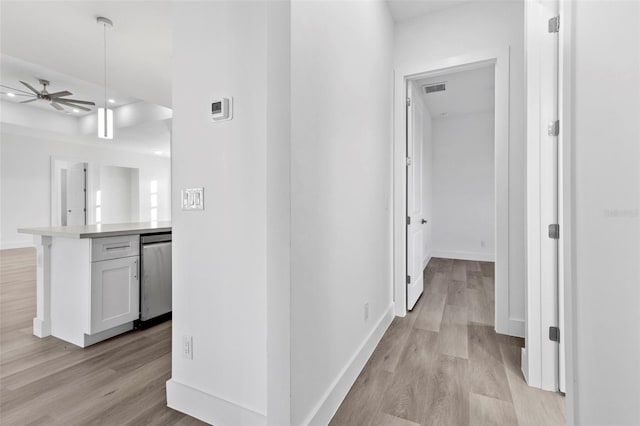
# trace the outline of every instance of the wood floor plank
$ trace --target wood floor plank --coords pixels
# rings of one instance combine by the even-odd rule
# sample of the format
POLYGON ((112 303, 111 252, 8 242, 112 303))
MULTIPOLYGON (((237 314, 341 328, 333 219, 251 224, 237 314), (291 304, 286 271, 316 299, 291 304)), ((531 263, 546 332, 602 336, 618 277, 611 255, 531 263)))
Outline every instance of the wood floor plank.
POLYGON ((424 289, 424 293, 431 293, 448 294, 448 284, 449 278, 447 273, 439 272, 435 272, 432 279, 427 283, 425 285, 424 289))
POLYGON ((481 395, 470 393, 470 424, 481 426, 518 426, 518 421, 516 417, 513 405, 507 402, 481 395))
POLYGON ((438 353, 461 358, 468 359, 467 311, 465 307, 445 304, 442 321, 438 338, 438 353))
POLYGON ((437 333, 418 329, 414 329, 407 343, 401 362, 403 369, 395 373, 390 385, 386 391, 382 404, 382 412, 392 416, 419 423, 424 418, 426 407, 424 403, 424 398, 430 386, 430 365, 434 358, 437 341, 437 333))
POLYGON ((414 323, 414 327, 419 329, 437 332, 439 332, 446 299, 446 293, 425 293, 421 297, 423 304, 414 323))
POLYGON ((469 323, 468 328, 468 338, 470 391, 474 393, 509 402, 512 401, 511 393, 504 366, 501 351, 493 330, 491 326, 481 324, 469 323))
POLYGON ((482 272, 482 275, 485 277, 495 278, 495 264, 492 262, 479 262, 480 267, 482 272))
POLYGON ((397 417, 384 413, 378 412, 372 424, 370 425, 374 426, 420 426, 420 424, 413 422, 397 417))
POLYGON ((467 272, 466 261, 458 260, 453 261, 452 269, 450 275, 450 279, 458 281, 466 282, 467 278, 467 272))
POLYGON ((396 370, 399 361, 411 332, 412 324, 407 318, 403 318, 395 317, 370 359, 371 368, 382 370, 392 373, 396 370))
POLYGON ((490 304, 483 289, 467 288, 466 291, 466 296, 468 307, 469 321, 479 324, 490 326, 494 325, 494 318, 492 306, 490 304))
POLYGON ((478 290, 483 289, 483 277, 481 272, 475 271, 468 271, 467 274, 467 287, 471 289, 476 289, 478 290))
POLYGON ((469 425, 469 393, 468 360, 439 354, 431 365, 429 381, 430 385, 427 390, 425 401, 426 408, 421 423, 426 426, 447 425, 469 425))
POLYGON ((466 281, 450 280, 448 283, 448 289, 447 293, 446 304, 450 305, 454 305, 462 307, 466 309, 467 305, 467 286, 466 281))
POLYGON ((384 391, 390 382, 392 374, 383 370, 377 370, 373 368, 365 368, 350 390, 347 396, 351 400, 351 404, 341 406, 336 413, 330 423, 331 426, 368 425, 373 424, 380 410, 380 405, 384 396, 384 391))

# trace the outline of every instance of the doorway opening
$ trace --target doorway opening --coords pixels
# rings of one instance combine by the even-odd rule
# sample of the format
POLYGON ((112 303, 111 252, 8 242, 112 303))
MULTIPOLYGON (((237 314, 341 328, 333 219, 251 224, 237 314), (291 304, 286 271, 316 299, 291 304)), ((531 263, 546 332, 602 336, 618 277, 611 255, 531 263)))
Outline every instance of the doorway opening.
MULTIPOLYGON (((524 323, 509 316, 509 220, 508 169, 509 107, 509 49, 494 49, 451 58, 435 63, 418 64, 397 70, 395 80, 394 189, 394 296, 397 316, 404 316, 413 307, 423 291, 422 271, 431 257, 459 258, 463 260, 495 261, 495 294, 494 325, 498 333, 524 337, 524 323), (434 161, 434 155, 448 160, 432 167, 431 179, 439 166, 449 161, 467 163, 466 171, 480 160, 474 150, 480 146, 455 146, 462 139, 454 133, 464 131, 470 124, 452 123, 450 113, 441 109, 450 107, 432 105, 443 122, 438 132, 446 136, 437 145, 435 154, 433 140, 430 147, 424 144, 425 117, 422 113, 422 123, 416 123, 412 109, 421 102, 426 106, 425 95, 445 91, 449 80, 457 86, 462 84, 456 80, 469 79, 468 85, 475 90, 479 80, 473 81, 472 76, 490 81, 484 88, 491 96, 483 99, 484 104, 490 103, 492 118, 478 119, 493 128, 493 136, 488 136, 493 152, 481 161, 493 166, 489 173, 482 176, 481 185, 484 196, 477 198, 462 212, 459 207, 464 200, 445 200, 450 194, 446 186, 438 189, 441 193, 435 197, 446 201, 447 208, 459 211, 434 210, 435 202, 425 206, 429 196, 423 165, 424 161, 434 161), (455 242, 460 239, 471 238, 475 247, 453 249, 454 245, 445 243, 447 239, 455 242), (473 224, 470 230, 456 224, 456 214, 472 219, 473 224), (413 135, 423 132, 421 144, 413 143, 413 135), (481 208, 470 205, 476 203, 486 203, 481 208), (422 98, 414 100, 419 93, 422 98)), ((472 176, 454 176, 445 166, 437 178, 452 182, 472 176)), ((462 106, 469 113, 483 108, 462 102, 462 106)), ((470 185, 481 183, 477 178, 470 185)), ((432 128, 435 120, 430 116, 432 128)))
MULTIPOLYGON (((407 287, 407 309, 412 310, 424 290, 430 283, 423 279, 423 272, 433 258, 431 272, 438 270, 430 279, 443 280, 444 272, 452 272, 444 265, 457 269, 449 279, 455 279, 457 286, 470 281, 475 291, 482 287, 481 270, 491 279, 495 258, 494 136, 495 76, 493 63, 484 63, 475 68, 429 77, 407 80, 407 213, 407 269, 409 277, 407 287)), ((493 323, 493 284, 486 297, 477 298, 486 306, 484 316, 491 314, 488 322, 493 323)), ((460 288, 461 295, 467 292, 460 288)))
POLYGON ((66 226, 85 225, 88 223, 87 218, 87 203, 88 163, 71 160, 65 160, 52 158, 51 177, 51 226, 66 226))

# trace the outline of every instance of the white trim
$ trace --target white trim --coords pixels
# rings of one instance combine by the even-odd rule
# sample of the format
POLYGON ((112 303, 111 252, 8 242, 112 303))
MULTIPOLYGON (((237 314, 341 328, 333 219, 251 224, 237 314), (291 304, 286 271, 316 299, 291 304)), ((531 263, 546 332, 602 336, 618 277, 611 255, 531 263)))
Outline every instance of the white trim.
POLYGON ((435 250, 432 256, 439 258, 452 259, 467 260, 472 261, 495 262, 495 253, 469 252, 452 251, 442 250, 435 250))
POLYGON ((560 69, 559 88, 559 111, 561 124, 560 143, 561 148, 560 155, 559 169, 560 191, 560 228, 561 232, 559 257, 560 271, 560 283, 559 293, 562 304, 559 318, 561 335, 560 357, 564 358, 564 383, 561 383, 561 389, 566 395, 565 409, 566 417, 566 423, 570 425, 578 423, 577 389, 575 385, 576 351, 576 339, 574 330, 575 316, 574 300, 575 296, 573 249, 575 245, 573 212, 574 208, 573 151, 573 116, 572 112, 573 86, 573 45, 574 3, 569 1, 560 1, 560 12, 562 29, 560 33, 560 48, 559 65, 560 69))
POLYGON ((215 396, 203 391, 181 383, 173 379, 166 381, 166 388, 167 406, 171 408, 189 415, 210 424, 221 425, 267 425, 267 418, 263 415, 215 396))
POLYGON ((381 339, 394 317, 394 309, 392 303, 386 310, 378 322, 376 326, 358 348, 347 364, 334 380, 321 399, 302 423, 304 425, 315 425, 328 424, 351 388, 381 339))
POLYGON ((46 236, 34 235, 33 239, 36 250, 36 316, 33 321, 33 334, 38 337, 42 338, 51 335, 51 253, 52 237, 46 236))
POLYGON ((0 250, 14 249, 23 248, 33 248, 35 247, 34 243, 30 242, 22 241, 6 241, 8 242, 4 242, 0 243, 0 250))
POLYGON ((51 329, 50 322, 47 322, 37 317, 33 319, 33 334, 37 337, 43 338, 51 335, 51 329))
POLYGON ((430 252, 426 254, 423 260, 423 271, 428 265, 433 256, 432 252, 430 252))
MULTIPOLYGON (((521 367, 530 386, 553 391, 558 391, 558 345, 548 339, 548 326, 557 324, 557 296, 556 281, 549 278, 550 271, 556 267, 550 258, 550 242, 546 227, 548 223, 553 223, 549 211, 549 204, 555 195, 548 193, 548 175, 543 168, 548 166, 541 150, 550 141, 546 131, 548 115, 553 113, 543 104, 543 90, 550 90, 549 82, 545 80, 541 67, 544 44, 552 41, 547 37, 557 37, 547 31, 548 18, 558 13, 554 9, 558 2, 525 2, 525 74, 527 179, 526 190, 527 211, 526 232, 527 241, 526 260, 527 271, 526 308, 525 356, 521 358, 521 367)), ((565 146, 560 139, 551 142, 565 146)), ((561 132, 565 132, 565 123, 561 122, 561 132)), ((565 31, 563 19, 561 31, 565 31)), ((561 225, 561 232, 565 231, 561 225)))
POLYGON ((495 64, 495 190, 496 291, 495 327, 498 333, 522 335, 521 321, 510 319, 509 304, 509 159, 510 52, 508 47, 489 49, 434 61, 418 61, 397 67, 394 71, 394 136, 393 147, 394 151, 393 166, 393 263, 395 312, 397 316, 406 316, 406 275, 405 266, 406 248, 405 235, 406 207, 405 128, 406 124, 404 90, 407 80, 425 76, 434 76, 467 69, 473 69, 491 63, 495 64))

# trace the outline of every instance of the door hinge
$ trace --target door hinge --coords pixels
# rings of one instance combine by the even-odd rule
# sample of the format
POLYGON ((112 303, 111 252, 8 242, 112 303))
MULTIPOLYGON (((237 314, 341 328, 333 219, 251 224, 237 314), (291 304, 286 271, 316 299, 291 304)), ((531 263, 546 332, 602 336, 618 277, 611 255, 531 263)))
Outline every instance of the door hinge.
POLYGON ((548 135, 551 136, 558 136, 560 131, 560 124, 559 120, 555 120, 549 124, 547 129, 548 131, 548 135))
POLYGON ((411 218, 412 217, 408 216, 406 218, 406 224, 409 225, 411 224, 411 218))
POLYGON ((411 276, 407 275, 406 278, 406 282, 407 284, 411 284, 411 276))
POLYGON ((549 238, 554 239, 559 239, 560 235, 560 233, 559 224, 550 224, 548 228, 548 234, 549 238))
POLYGON ((557 327, 551 326, 553 327, 549 327, 549 340, 557 342, 560 342, 560 332, 558 327, 557 327))
POLYGON ((411 106, 411 98, 406 98, 406 105, 407 107, 411 106))
POLYGON ((410 157, 406 157, 406 165, 409 166, 412 164, 412 158, 410 157))
POLYGON ((560 28, 560 19, 559 15, 549 19, 548 24, 548 32, 551 33, 558 33, 560 28))

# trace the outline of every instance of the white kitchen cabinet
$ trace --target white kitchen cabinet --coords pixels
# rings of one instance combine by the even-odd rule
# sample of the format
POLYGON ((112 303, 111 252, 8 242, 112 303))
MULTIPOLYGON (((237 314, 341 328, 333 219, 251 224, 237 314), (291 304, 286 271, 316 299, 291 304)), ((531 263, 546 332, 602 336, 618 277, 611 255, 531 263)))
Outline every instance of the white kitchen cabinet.
POLYGON ((93 262, 91 266, 90 334, 95 334, 136 320, 139 316, 139 255, 93 262))

